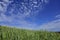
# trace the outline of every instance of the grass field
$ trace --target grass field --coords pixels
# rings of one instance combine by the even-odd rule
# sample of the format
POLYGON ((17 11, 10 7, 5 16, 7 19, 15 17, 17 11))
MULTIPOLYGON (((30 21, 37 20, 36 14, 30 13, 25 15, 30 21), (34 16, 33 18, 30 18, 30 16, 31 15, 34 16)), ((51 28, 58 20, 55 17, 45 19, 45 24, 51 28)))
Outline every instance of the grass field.
POLYGON ((60 40, 60 34, 58 33, 52 32, 42 31, 38 31, 28 30, 15 28, 6 27, 4 26, 0 26, 0 40, 60 40))

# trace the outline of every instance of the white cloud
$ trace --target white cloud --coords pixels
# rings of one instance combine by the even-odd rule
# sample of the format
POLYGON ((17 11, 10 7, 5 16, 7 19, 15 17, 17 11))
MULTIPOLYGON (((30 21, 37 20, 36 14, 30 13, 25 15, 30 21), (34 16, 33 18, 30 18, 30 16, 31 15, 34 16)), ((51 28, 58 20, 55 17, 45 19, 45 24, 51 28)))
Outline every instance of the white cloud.
MULTIPOLYGON (((37 4, 37 1, 36 2, 32 0, 33 3, 36 3, 32 5, 31 3, 29 3, 30 6, 30 8, 32 7, 32 9, 29 9, 26 6, 28 3, 26 4, 26 3, 22 2, 22 5, 20 7, 18 11, 18 13, 20 13, 20 16, 23 15, 25 17, 25 16, 31 16, 32 14, 35 15, 36 12, 38 12, 38 10, 36 10, 36 12, 32 13, 33 8, 35 10, 37 6, 37 9, 39 9, 39 8, 42 9, 42 5, 44 4, 42 2, 39 2, 39 4, 37 4), (21 8, 23 8, 24 11, 23 10, 24 14, 21 14, 22 11, 21 8), (30 4, 31 4, 31 5, 30 4), (36 5, 35 4, 36 4, 36 5)), ((10 3, 13 2, 13 0, 12 1, 9 1, 9 0, 3 0, 3 2, 0 2, 0 13, 5 13, 7 11, 7 7, 10 3), (2 5, 4 5, 2 6, 2 5)), ((18 6, 17 4, 14 4, 14 5, 11 4, 14 7, 9 11, 10 14, 12 14, 14 10, 18 6)), ((43 0, 45 2, 45 0, 43 0)), ((20 5, 20 4, 19 4, 20 5)))
POLYGON ((60 19, 59 19, 52 21, 41 25, 40 28, 42 30, 53 31, 60 31, 60 19))
POLYGON ((49 1, 50 0, 45 0, 45 3, 48 3, 49 1))
POLYGON ((33 29, 38 25, 30 22, 26 22, 28 21, 24 20, 24 18, 22 18, 18 20, 14 19, 17 17, 15 16, 14 18, 14 15, 10 17, 5 16, 7 15, 2 14, 0 18, 0 22, 4 22, 2 23, 0 23, 0 25, 11 26, 13 26, 14 28, 14 26, 18 28, 31 29, 33 29))
POLYGON ((7 6, 13 1, 6 0, 2 0, 2 3, 0 0, 0 14, 2 14, 6 12, 7 10, 7 6))
POLYGON ((5 14, 1 13, 0 16, 0 22, 5 22, 3 21, 7 22, 5 21, 11 22, 13 19, 12 15, 11 17, 6 16, 5 14))
POLYGON ((5 25, 5 26, 17 26, 17 28, 34 29, 34 27, 36 27, 38 25, 34 24, 34 23, 28 22, 24 19, 24 17, 21 16, 19 16, 20 14, 17 15, 11 14, 11 16, 9 17, 5 15, 4 13, 3 14, 1 14, 1 16, 0 16, 0 22, 3 22, 3 23, 0 23, 0 25, 5 25), (15 19, 15 18, 18 18, 18 19, 15 19), (4 23, 4 22, 6 22, 4 23), (8 24, 7 24, 8 23, 8 24))
POLYGON ((37 2, 34 2, 36 5, 33 4, 33 5, 31 3, 29 4, 30 6, 27 7, 31 8, 31 9, 28 9, 26 6, 27 4, 24 3, 21 6, 20 4, 14 4, 13 5, 11 4, 12 8, 10 9, 8 7, 9 4, 14 1, 9 1, 9 0, 3 0, 3 2, 0 2, 0 22, 8 22, 8 24, 5 24, 3 23, 3 25, 8 25, 8 24, 17 24, 18 26, 22 26, 23 28, 30 28, 30 29, 34 29, 35 26, 37 26, 37 24, 31 23, 25 20, 26 17, 31 17, 31 15, 37 15, 37 14, 35 14, 37 11, 36 12, 34 11, 34 13, 32 13, 32 9, 35 9, 36 6, 37 8, 40 7, 40 9, 42 9, 42 5, 44 4, 42 2, 39 2, 39 4, 37 4, 37 2), (5 12, 7 12, 7 9, 9 9, 8 13, 10 13, 10 16, 7 16, 5 12), (16 15, 13 13, 13 11, 16 11, 17 9, 18 11, 16 15), (20 6, 19 10, 16 7, 20 6), (18 18, 18 19, 15 19, 18 18), (22 10, 22 9, 24 9, 22 10), (23 11, 23 10, 25 10, 23 11), (30 5, 31 4, 31 5, 30 5), (22 13, 23 12, 23 13, 22 13))
POLYGON ((57 15, 56 18, 60 18, 60 15, 57 15))
MULTIPOLYGON (((31 10, 33 10, 33 8, 32 9, 29 9, 26 7, 26 4, 23 2, 23 4, 20 7, 18 11, 18 15, 17 16, 19 15, 20 17, 22 16, 22 17, 27 17, 27 16, 30 17, 31 15, 36 15, 36 12, 38 12, 37 10, 36 12, 32 13, 32 11, 31 10), (21 7, 24 11, 21 10, 21 7), (23 12, 23 14, 21 12, 23 12), (23 6, 23 5, 25 5, 23 6)), ((0 15, 2 13, 4 14, 7 11, 7 7, 10 3, 13 2, 13 0, 12 1, 9 1, 9 0, 3 0, 3 2, 0 2, 0 15), (2 5, 3 5, 3 6, 2 5)), ((12 15, 13 12, 18 5, 16 4, 13 5, 11 4, 13 6, 13 8, 11 8, 11 10, 9 12, 12 15)), ((35 7, 40 7, 40 9, 42 9, 42 5, 43 3, 39 2, 40 3, 35 5, 33 4, 34 5, 34 9, 35 9, 35 7)), ((32 0, 32 2, 37 3, 37 2, 35 2, 32 0)), ((29 4, 30 6, 32 5, 31 3, 29 4), (31 5, 30 5, 31 4, 31 5)), ((31 8, 31 7, 30 7, 31 8)), ((39 8, 38 8, 39 9, 39 8)))
POLYGON ((30 29, 34 30, 37 25, 38 24, 31 23, 26 21, 22 21, 21 23, 20 21, 21 26, 20 24, 21 28, 30 29))
POLYGON ((43 2, 48 3, 50 1, 48 0, 40 0, 43 2))

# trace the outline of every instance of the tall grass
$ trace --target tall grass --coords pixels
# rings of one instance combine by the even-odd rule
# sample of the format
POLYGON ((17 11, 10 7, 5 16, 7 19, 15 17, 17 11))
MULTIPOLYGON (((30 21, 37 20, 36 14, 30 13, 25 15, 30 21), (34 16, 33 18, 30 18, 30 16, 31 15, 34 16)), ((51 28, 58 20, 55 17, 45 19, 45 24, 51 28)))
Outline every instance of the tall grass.
POLYGON ((22 29, 12 28, 0 26, 0 40, 60 40, 60 34, 58 33, 51 32, 43 31, 35 31, 22 29))

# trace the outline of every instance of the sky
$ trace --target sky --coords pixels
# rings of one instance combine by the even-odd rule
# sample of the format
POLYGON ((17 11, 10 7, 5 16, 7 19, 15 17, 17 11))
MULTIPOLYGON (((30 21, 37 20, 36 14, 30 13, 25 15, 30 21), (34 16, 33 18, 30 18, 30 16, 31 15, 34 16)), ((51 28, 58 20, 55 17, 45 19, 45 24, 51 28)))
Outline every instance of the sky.
POLYGON ((60 0, 0 0, 0 25, 14 27, 21 28, 33 30, 41 30, 54 31, 60 31, 60 0))

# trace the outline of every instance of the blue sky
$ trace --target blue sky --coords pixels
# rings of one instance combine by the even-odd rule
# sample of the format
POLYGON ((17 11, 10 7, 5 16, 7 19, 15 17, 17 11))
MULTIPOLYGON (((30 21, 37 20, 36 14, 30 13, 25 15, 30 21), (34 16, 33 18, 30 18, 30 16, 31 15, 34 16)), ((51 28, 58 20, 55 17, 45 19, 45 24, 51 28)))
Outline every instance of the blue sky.
POLYGON ((20 28, 30 29, 35 30, 43 30, 56 31, 60 31, 60 0, 0 0, 0 25, 8 26, 20 28))

